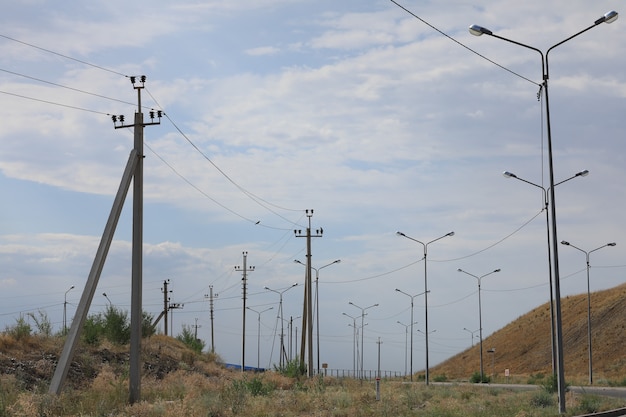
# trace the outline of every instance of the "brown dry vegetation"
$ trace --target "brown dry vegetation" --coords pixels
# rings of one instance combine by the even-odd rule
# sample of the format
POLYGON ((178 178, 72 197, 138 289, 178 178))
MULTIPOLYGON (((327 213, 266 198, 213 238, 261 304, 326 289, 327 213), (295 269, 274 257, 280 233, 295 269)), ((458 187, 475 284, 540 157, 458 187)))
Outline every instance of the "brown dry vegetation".
MULTIPOLYGON (((483 361, 485 374, 492 375, 492 358, 495 363, 496 379, 502 379, 505 369, 509 369, 512 376, 525 378, 535 374, 550 374, 552 367, 549 302, 514 320, 503 328, 483 340, 483 361), (495 358, 486 350, 495 348, 495 358)), ((591 294, 591 305, 593 369, 594 383, 605 384, 609 382, 623 384, 626 380, 626 320, 626 283, 617 287, 591 294)), ((588 383, 587 294, 565 297, 561 301, 565 379, 569 383, 579 385, 588 383)), ((466 379, 479 369, 479 345, 471 347, 430 370, 433 375, 445 375, 452 379, 466 379)))
MULTIPOLYGON (((217 417, 240 416, 318 416, 322 417, 399 416, 550 416, 558 415, 555 395, 544 391, 519 392, 476 385, 441 385, 407 384, 401 381, 383 380, 381 384, 381 401, 376 401, 374 383, 348 379, 320 378, 307 379, 289 378, 274 372, 250 374, 227 370, 212 355, 195 353, 180 341, 163 335, 152 336, 142 342, 142 401, 128 405, 128 347, 105 342, 97 346, 81 345, 77 351, 61 396, 49 395, 47 391, 63 342, 62 337, 26 336, 16 338, 5 332, 0 335, 0 416, 212 416, 217 417)), ((532 375, 539 373, 550 374, 551 366, 549 307, 545 305, 533 310, 484 340, 485 349, 496 346, 496 370, 500 377, 505 366, 519 379, 510 382, 525 382, 532 375)), ((612 289, 593 294, 594 368, 597 382, 624 383, 624 328, 626 284, 612 289)), ((586 294, 565 298, 562 303, 565 350, 566 379, 568 383, 583 384, 587 381, 586 294)), ((445 374, 449 380, 465 380, 479 369, 478 346, 474 347, 431 369, 432 379, 445 374)), ((623 401, 567 393, 568 415, 579 415, 594 411, 623 407, 623 401)), ((485 372, 490 373, 492 356, 485 354, 485 372)))

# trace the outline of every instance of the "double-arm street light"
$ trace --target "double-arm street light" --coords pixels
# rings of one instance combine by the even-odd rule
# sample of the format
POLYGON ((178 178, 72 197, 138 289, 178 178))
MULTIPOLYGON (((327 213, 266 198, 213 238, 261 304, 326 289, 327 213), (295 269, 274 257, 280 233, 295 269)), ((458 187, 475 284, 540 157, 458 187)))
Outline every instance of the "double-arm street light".
POLYGON ((360 368, 360 378, 364 378, 363 358, 364 354, 364 327, 365 325, 364 320, 365 312, 369 309, 380 305, 377 303, 364 308, 359 306, 354 303, 350 301, 349 304, 361 310, 361 345, 360 368))
POLYGON ((65 292, 64 296, 63 313, 63 335, 67 334, 67 293, 76 287, 73 285, 66 291, 65 292))
POLYGON ((425 243, 411 237, 410 237, 403 233, 398 231, 396 234, 418 243, 423 246, 424 274, 424 285, 425 307, 425 353, 426 357, 425 366, 425 384, 429 385, 429 344, 428 317, 428 294, 429 292, 427 282, 427 251, 428 245, 434 242, 449 236, 454 236, 454 232, 452 231, 442 236, 425 243))
POLYGON ((543 81, 542 85, 545 92, 547 144, 549 175, 552 229, 552 242, 554 261, 553 267, 554 273, 555 306, 557 365, 557 380, 559 404, 559 409, 560 413, 565 413, 566 409, 565 404, 565 391, 563 350, 562 341, 562 327, 560 293, 560 282, 558 258, 558 247, 556 213, 554 186, 555 186, 553 160, 551 129, 548 88, 549 73, 548 56, 553 49, 595 27, 603 23, 613 23, 618 17, 618 13, 614 11, 610 11, 597 20, 591 25, 547 49, 546 55, 539 49, 495 34, 490 30, 477 25, 470 26, 469 30, 471 34, 478 36, 485 34, 528 49, 538 52, 541 56, 542 76, 543 81))
POLYGON ((481 282, 482 278, 501 271, 501 269, 497 269, 490 272, 486 274, 479 276, 470 273, 466 271, 459 268, 458 271, 466 274, 475 278, 476 278, 478 284, 479 316, 479 339, 480 343, 479 347, 480 351, 480 371, 481 383, 484 382, 483 352, 483 347, 482 324, 482 318, 481 295, 481 282))
POLYGON ((426 294, 423 292, 415 295, 411 295, 401 290, 396 288, 395 291, 408 296, 411 300, 411 312, 410 327, 411 331, 410 344, 410 380, 413 381, 413 337, 414 329, 413 331, 414 317, 414 301, 415 297, 426 294))
MULTIPOLYGON (((319 271, 324 268, 342 262, 338 259, 334 261, 320 267, 318 268, 312 267, 310 268, 316 271, 315 286, 316 322, 316 330, 317 338, 316 336, 317 352, 317 373, 320 374, 320 355, 319 332, 319 293, 318 289, 319 285, 319 271)), ((306 264, 298 260, 294 260, 294 262, 305 266, 306 268, 306 264)))
POLYGON ((478 331, 479 330, 473 330, 475 331, 469 330, 470 329, 464 327, 463 330, 467 331, 471 336, 471 347, 473 347, 474 333, 478 331))
POLYGON ((283 295, 285 292, 298 285, 299 284, 295 283, 290 286, 280 290, 275 290, 265 286, 264 289, 275 293, 279 294, 279 308, 278 317, 280 318, 281 322, 280 348, 279 365, 282 370, 285 363, 283 358, 286 356, 284 345, 284 328, 283 321, 284 323, 283 314, 283 307, 282 309, 283 301, 283 295))
POLYGON ((261 314, 269 310, 273 310, 273 306, 260 311, 258 311, 252 308, 248 307, 245 307, 249 310, 258 314, 258 322, 257 331, 258 335, 257 340, 257 370, 261 369, 260 368, 260 334, 261 314))
POLYGON ((592 360, 592 341, 591 318, 590 288, 590 262, 589 258, 591 253, 596 251, 605 247, 611 247, 616 246, 615 242, 608 243, 590 251, 586 251, 580 248, 573 245, 567 241, 563 240, 561 243, 564 245, 569 246, 582 252, 585 254, 586 258, 587 286, 587 311, 588 333, 588 356, 589 378, 589 384, 592 385, 593 383, 592 360))
MULTIPOLYGON (((505 178, 512 178, 541 189, 543 193, 543 201, 546 218, 547 244, 548 248, 548 257, 550 297, 551 339, 552 363, 552 371, 554 376, 556 376, 556 364, 557 360, 555 346, 555 330, 554 301, 553 289, 552 268, 552 261, 551 257, 550 240, 549 204, 548 191, 545 187, 522 178, 511 172, 506 171, 502 173, 505 178)), ((575 178, 588 176, 589 172, 588 170, 582 170, 574 175, 555 184, 555 188, 558 185, 575 178)))

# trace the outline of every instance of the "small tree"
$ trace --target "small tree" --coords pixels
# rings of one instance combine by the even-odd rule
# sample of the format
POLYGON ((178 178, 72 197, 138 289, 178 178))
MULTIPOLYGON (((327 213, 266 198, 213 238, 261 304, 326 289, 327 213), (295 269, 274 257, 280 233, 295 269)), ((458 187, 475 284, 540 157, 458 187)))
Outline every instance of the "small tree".
POLYGON ((27 315, 32 318, 35 323, 37 329, 37 333, 42 336, 46 337, 50 337, 52 334, 52 324, 49 318, 45 312, 39 309, 37 315, 31 312, 27 315))
POLYGON ((182 329, 182 333, 177 336, 176 339, 182 342, 197 353, 201 353, 205 346, 205 342, 200 339, 196 339, 194 332, 192 331, 190 326, 183 324, 182 329))

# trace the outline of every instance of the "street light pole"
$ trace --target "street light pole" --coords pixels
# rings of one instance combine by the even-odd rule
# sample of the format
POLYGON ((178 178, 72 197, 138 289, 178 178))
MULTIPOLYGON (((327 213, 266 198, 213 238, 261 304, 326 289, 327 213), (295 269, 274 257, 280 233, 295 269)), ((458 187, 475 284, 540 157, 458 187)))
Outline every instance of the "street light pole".
POLYGON ((471 347, 473 347, 473 340, 474 334, 477 330, 472 331, 466 328, 464 328, 462 329, 470 333, 471 337, 471 347))
POLYGON ((356 376, 357 361, 356 359, 357 345, 356 347, 357 336, 356 317, 350 315, 344 312, 342 312, 342 314, 352 319, 353 320, 353 324, 348 326, 354 327, 353 328, 353 375, 356 376))
POLYGON ((76 287, 73 284, 66 292, 65 290, 64 298, 64 302, 63 307, 64 305, 63 314, 63 335, 67 334, 67 293, 76 287))
POLYGON ((548 55, 553 49, 595 27, 602 23, 613 23, 618 17, 618 13, 614 11, 610 11, 597 20, 593 24, 549 48, 544 56, 543 52, 536 48, 495 34, 491 31, 485 28, 475 25, 470 26, 469 30, 471 34, 478 36, 485 34, 534 51, 538 52, 541 56, 543 87, 545 94, 548 159, 549 165, 549 172, 552 230, 552 244, 554 260, 553 269, 554 273, 555 307, 557 359, 557 380, 559 404, 559 409, 560 413, 565 413, 566 409, 565 402, 565 392, 564 369, 562 326, 560 291, 560 282, 558 252, 557 225, 556 216, 554 171, 549 103, 548 86, 549 74, 548 55))
POLYGON ((470 273, 459 268, 458 271, 464 273, 477 279, 478 287, 479 311, 479 323, 480 357, 480 373, 481 383, 485 382, 484 381, 483 353, 483 347, 482 324, 482 318, 481 295, 481 280, 485 277, 494 273, 500 272, 502 269, 497 269, 490 272, 481 276, 477 276, 470 273))
MULTIPOLYGON (((543 193, 543 210, 545 210, 546 216, 546 224, 547 238, 548 254, 549 276, 550 298, 551 337, 552 363, 552 372, 554 377, 556 377, 556 365, 557 361, 555 345, 555 327, 554 304, 552 268, 552 264, 550 243, 550 237, 549 206, 548 190, 542 186, 519 177, 515 174, 506 170, 502 175, 506 178, 512 178, 541 189, 543 193)), ((590 171, 585 169, 566 179, 555 184, 555 187, 574 178, 587 176, 590 171)))
POLYGON ((608 243, 590 251, 586 251, 572 244, 567 241, 563 240, 561 244, 574 248, 585 254, 586 260, 587 286, 587 311, 588 333, 588 356, 589 378, 589 384, 592 385, 593 383, 592 360, 592 341, 591 318, 590 286, 590 254, 596 251, 605 247, 612 247, 617 246, 615 242, 608 243))
POLYGON ((403 233, 398 231, 396 234, 418 243, 423 246, 424 274, 424 282, 425 310, 425 344, 426 348, 425 379, 425 384, 429 386, 429 340, 428 333, 429 335, 428 326, 428 294, 429 292, 427 284, 427 251, 428 245, 434 242, 449 236, 454 236, 454 232, 452 231, 442 236, 428 242, 424 243, 418 240, 408 236, 403 233))
POLYGON ((360 377, 363 378, 364 376, 363 360, 364 354, 364 328, 365 324, 364 321, 365 311, 371 308, 379 306, 379 304, 377 303, 364 308, 357 305, 350 301, 349 304, 361 310, 361 346, 360 369, 360 377))
POLYGON ((411 316, 410 325, 411 329, 410 346, 410 380, 413 381, 413 337, 414 329, 413 331, 414 317, 414 301, 415 297, 426 294, 423 292, 415 295, 411 295, 401 290, 396 288, 395 291, 408 296, 411 300, 411 316))
MULTIPOLYGON (((318 289, 319 277, 319 271, 324 268, 341 262, 338 258, 337 260, 318 268, 310 267, 316 272, 315 287, 315 293, 316 315, 316 328, 317 360, 317 374, 320 375, 320 359, 319 328, 319 293, 318 289)), ((294 262, 305 266, 307 265, 298 260, 294 260, 294 262)))
POLYGON ((260 334, 261 314, 269 310, 273 309, 273 307, 270 307, 261 311, 258 311, 249 307, 246 307, 247 309, 256 313, 257 313, 258 317, 258 328, 257 333, 258 331, 257 352, 257 370, 261 369, 260 368, 260 334))
POLYGON ((284 364, 284 359, 285 354, 284 347, 284 338, 283 311, 282 304, 283 298, 283 294, 290 289, 298 285, 299 284, 295 283, 290 286, 281 290, 275 290, 265 286, 264 289, 275 293, 279 294, 279 308, 278 317, 280 317, 281 323, 280 348, 279 365, 281 369, 284 364))

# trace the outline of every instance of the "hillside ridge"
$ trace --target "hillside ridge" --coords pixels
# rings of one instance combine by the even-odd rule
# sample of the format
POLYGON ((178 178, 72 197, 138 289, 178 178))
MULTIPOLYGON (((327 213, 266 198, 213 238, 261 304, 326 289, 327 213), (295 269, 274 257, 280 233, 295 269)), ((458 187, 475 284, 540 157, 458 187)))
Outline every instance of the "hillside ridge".
MULTIPOLYGON (((552 370, 552 351, 550 321, 550 303, 546 302, 520 317, 483 339, 483 363, 484 373, 489 376, 503 377, 506 368, 513 375, 551 374, 552 370), (495 353, 487 353, 491 348, 495 349, 495 353)), ((591 293, 592 365, 594 381, 611 380, 624 380, 624 366, 626 362, 626 335, 624 331, 626 314, 626 283, 612 288, 591 293)), ((587 293, 561 298, 561 307, 564 361, 565 380, 583 384, 588 382, 589 371, 588 356, 587 293)), ((451 379, 466 379, 480 369, 480 354, 479 343, 429 369, 432 375, 444 375, 451 379)))

